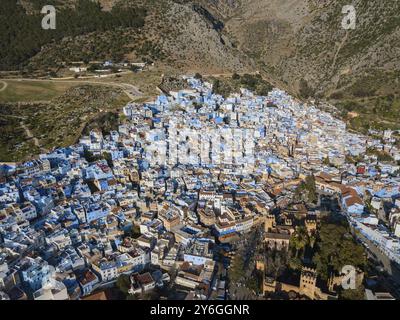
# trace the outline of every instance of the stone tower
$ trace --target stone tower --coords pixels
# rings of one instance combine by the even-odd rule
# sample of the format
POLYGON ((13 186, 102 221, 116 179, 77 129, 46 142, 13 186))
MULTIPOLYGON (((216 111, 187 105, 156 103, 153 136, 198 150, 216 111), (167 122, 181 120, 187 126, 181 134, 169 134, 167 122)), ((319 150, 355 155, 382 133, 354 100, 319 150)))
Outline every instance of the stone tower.
POLYGON ((316 231, 317 227, 317 223, 315 219, 306 219, 305 222, 305 226, 307 230, 307 233, 310 235, 314 233, 316 231))
POLYGON ((265 260, 263 255, 257 255, 255 261, 255 266, 256 270, 258 270, 264 272, 265 272, 265 260))
POLYGON ((315 294, 317 275, 316 270, 311 268, 305 267, 303 267, 301 272, 300 283, 300 288, 299 293, 306 296, 311 299, 315 299, 315 294))
POLYGON ((276 222, 275 220, 275 216, 273 214, 269 214, 265 217, 265 221, 264 228, 265 232, 268 232, 275 227, 276 222))

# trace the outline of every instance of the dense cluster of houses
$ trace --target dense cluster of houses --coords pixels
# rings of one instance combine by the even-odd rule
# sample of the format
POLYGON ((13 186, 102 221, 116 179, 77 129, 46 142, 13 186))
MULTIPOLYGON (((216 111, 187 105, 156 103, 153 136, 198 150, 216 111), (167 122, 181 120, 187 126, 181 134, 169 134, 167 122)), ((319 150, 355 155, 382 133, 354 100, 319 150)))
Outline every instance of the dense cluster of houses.
MULTIPOLYGON (((209 83, 190 77, 185 77, 191 89, 159 96, 153 103, 129 104, 123 108, 127 120, 107 136, 95 130, 72 146, 58 149, 22 164, 5 164, 0 167, 0 292, 12 299, 79 299, 113 282, 122 274, 129 275, 131 285, 128 294, 140 294, 171 284, 187 290, 188 297, 225 298, 224 280, 217 276, 217 251, 222 244, 234 241, 254 227, 271 219, 271 209, 278 206, 284 208, 289 204, 298 185, 309 175, 314 175, 318 192, 339 196, 343 212, 365 235, 380 246, 392 260, 400 261, 400 249, 398 238, 400 234, 399 166, 394 163, 379 163, 375 156, 365 156, 366 147, 387 151, 396 161, 400 160, 400 154, 389 135, 382 141, 347 132, 345 124, 315 107, 301 103, 282 91, 275 89, 266 96, 257 96, 245 89, 227 98, 214 94, 209 83), (347 155, 363 159, 358 163, 348 163, 347 155), (374 215, 366 214, 366 201, 375 211, 374 215)), ((282 227, 278 235, 271 235, 273 241, 288 242, 288 235, 282 227)))

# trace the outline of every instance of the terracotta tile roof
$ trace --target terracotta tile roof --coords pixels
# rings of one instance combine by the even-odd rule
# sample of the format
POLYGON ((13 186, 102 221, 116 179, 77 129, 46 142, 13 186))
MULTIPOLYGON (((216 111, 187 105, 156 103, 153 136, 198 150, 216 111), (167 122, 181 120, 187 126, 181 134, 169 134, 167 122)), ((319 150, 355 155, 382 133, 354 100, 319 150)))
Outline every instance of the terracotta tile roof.
POLYGON ((149 284, 155 281, 153 279, 149 272, 147 272, 143 274, 139 274, 137 277, 138 281, 143 285, 149 284))
POLYGON ((86 271, 80 281, 80 282, 82 285, 86 285, 86 284, 96 280, 97 278, 95 274, 89 270, 87 271, 86 271))
POLYGON ((351 206, 355 204, 358 204, 363 205, 363 202, 361 198, 357 196, 352 196, 350 197, 345 199, 345 202, 347 207, 351 206))

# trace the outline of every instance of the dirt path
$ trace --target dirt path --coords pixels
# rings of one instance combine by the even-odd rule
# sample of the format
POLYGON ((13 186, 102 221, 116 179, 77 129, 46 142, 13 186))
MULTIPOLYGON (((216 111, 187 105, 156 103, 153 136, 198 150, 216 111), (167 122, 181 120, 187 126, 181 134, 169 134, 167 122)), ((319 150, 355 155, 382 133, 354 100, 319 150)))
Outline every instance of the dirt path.
POLYGON ((348 38, 348 33, 346 30, 346 33, 344 37, 339 45, 334 57, 331 68, 333 70, 336 64, 336 63, 339 53, 344 45, 348 38))
POLYGON ((32 138, 34 142, 34 143, 37 147, 41 147, 40 146, 39 140, 35 137, 34 136, 30 130, 25 124, 22 120, 20 123, 20 126, 24 129, 26 134, 28 138, 32 138))
POLYGON ((20 123, 20 126, 24 129, 27 136, 29 138, 33 140, 35 146, 39 147, 42 153, 43 152, 45 153, 49 151, 41 146, 39 141, 38 138, 36 138, 30 130, 25 124, 22 120, 20 123))
MULTIPOLYGON (((346 42, 348 38, 348 31, 346 31, 346 33, 339 45, 335 53, 332 63, 331 68, 331 72, 333 73, 335 72, 335 68, 338 56, 341 50, 346 42)), ((334 92, 337 87, 339 82, 341 78, 341 76, 337 76, 333 78, 332 81, 334 84, 331 89, 330 88, 326 94, 328 96, 329 96, 334 92)))
POLYGON ((0 83, 4 85, 3 86, 0 90, 0 92, 4 91, 8 86, 8 83, 4 81, 1 81, 0 79, 0 83))
MULTIPOLYGON (((208 74, 204 74, 201 76, 210 77, 229 77, 233 75, 235 73, 229 72, 231 73, 218 73, 208 74)), ((242 76, 245 74, 255 75, 259 73, 260 72, 239 72, 235 74, 242 76)))
POLYGON ((3 117, 9 117, 13 118, 22 119, 22 120, 26 118, 27 117, 13 115, 9 114, 2 114, 3 117))
MULTIPOLYGON (((114 73, 101 75, 95 76, 84 76, 77 78, 80 79, 102 79, 112 77, 114 77, 118 75, 124 75, 129 74, 132 72, 130 71, 123 71, 125 72, 114 73)), ((60 78, 50 78, 50 80, 72 80, 77 79, 74 77, 64 77, 60 78)))

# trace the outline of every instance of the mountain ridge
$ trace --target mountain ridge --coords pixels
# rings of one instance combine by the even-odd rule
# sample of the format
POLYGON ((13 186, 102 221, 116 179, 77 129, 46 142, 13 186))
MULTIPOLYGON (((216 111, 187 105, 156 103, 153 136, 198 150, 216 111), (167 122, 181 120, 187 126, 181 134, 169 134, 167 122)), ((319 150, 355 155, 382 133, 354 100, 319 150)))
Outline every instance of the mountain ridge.
MULTIPOLYGON (((178 73, 195 72, 206 74, 255 72, 259 71, 271 83, 301 98, 326 99, 339 107, 343 116, 354 129, 378 127, 384 122, 394 129, 400 125, 392 116, 398 109, 400 89, 400 2, 396 0, 378 1, 352 0, 356 13, 356 29, 347 31, 340 26, 345 16, 342 12, 343 5, 349 5, 348 0, 267 0, 159 0, 100 0, 102 10, 107 12, 118 6, 145 9, 144 25, 138 28, 119 27, 109 30, 80 34, 75 37, 64 37, 60 43, 49 42, 44 45, 39 53, 26 59, 29 69, 59 70, 69 61, 121 59, 153 61, 174 70, 178 73), (357 112, 356 119, 347 116, 346 112, 357 112)), ((60 6, 72 6, 84 0, 52 0, 60 6)), ((43 0, 33 0, 39 4, 43 0)))

